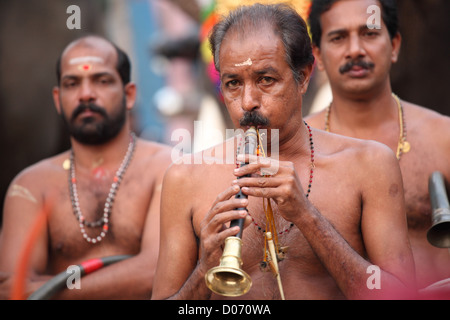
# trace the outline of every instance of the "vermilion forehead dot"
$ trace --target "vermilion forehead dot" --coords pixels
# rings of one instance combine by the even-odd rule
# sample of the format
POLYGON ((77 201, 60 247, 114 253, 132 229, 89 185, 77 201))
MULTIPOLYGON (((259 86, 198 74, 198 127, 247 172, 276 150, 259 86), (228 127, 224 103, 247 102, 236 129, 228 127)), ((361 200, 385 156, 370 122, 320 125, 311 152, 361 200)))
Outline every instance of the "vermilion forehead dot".
POLYGON ((83 65, 79 65, 78 68, 78 69, 83 71, 87 71, 91 70, 92 66, 93 65, 87 64, 81 64, 83 65))

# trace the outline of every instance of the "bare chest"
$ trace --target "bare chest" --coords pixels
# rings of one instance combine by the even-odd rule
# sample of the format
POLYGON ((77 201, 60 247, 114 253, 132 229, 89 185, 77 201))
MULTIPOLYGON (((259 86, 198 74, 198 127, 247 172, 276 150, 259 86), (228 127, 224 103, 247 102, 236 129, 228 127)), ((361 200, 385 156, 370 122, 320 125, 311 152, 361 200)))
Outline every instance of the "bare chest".
POLYGON ((437 171, 444 173, 447 171, 448 163, 432 155, 436 153, 429 149, 430 147, 426 148, 419 145, 409 153, 402 156, 400 163, 403 178, 406 210, 409 228, 417 230, 427 230, 431 225, 431 206, 429 194, 429 178, 432 172, 437 171))
POLYGON ((152 189, 151 184, 143 185, 133 182, 135 178, 131 172, 121 183, 115 194, 111 197, 111 184, 95 180, 87 180, 78 184, 78 204, 74 204, 73 193, 66 178, 60 185, 65 187, 59 189, 57 199, 48 220, 49 248, 52 259, 51 269, 58 270, 71 264, 78 263, 86 259, 119 254, 135 254, 139 252, 146 219, 151 200, 152 189), (82 213, 85 221, 81 221, 77 209, 82 213), (87 237, 98 241, 86 241, 87 237))
MULTIPOLYGON (((329 283, 330 276, 324 268, 306 239, 298 227, 283 218, 274 202, 270 202, 273 215, 273 219, 267 219, 268 209, 268 199, 249 197, 248 213, 252 221, 243 231, 242 257, 244 270, 250 274, 265 287, 265 294, 277 287, 270 269, 270 260, 268 253, 268 244, 265 237, 265 231, 272 231, 275 248, 280 248, 279 264, 281 273, 293 283, 299 284, 317 278, 326 285, 335 286, 334 282, 329 283)), ((311 201, 317 200, 316 207, 335 227, 353 247, 357 251, 364 254, 364 248, 360 232, 360 211, 361 205, 357 197, 350 196, 347 200, 337 205, 332 193, 328 199, 320 197, 320 183, 317 183, 316 197, 312 196, 311 201)), ((204 215, 194 214, 194 228, 199 238, 199 224, 204 215)), ((198 212, 208 212, 207 201, 201 201, 206 205, 198 212)), ((311 282, 311 291, 314 286, 311 282)))

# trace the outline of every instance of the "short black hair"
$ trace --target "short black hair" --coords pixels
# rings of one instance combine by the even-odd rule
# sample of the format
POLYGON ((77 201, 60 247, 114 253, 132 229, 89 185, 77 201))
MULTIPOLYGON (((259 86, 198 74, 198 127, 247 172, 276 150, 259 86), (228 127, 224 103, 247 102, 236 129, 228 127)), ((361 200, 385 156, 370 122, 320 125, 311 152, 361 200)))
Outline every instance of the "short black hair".
MULTIPOLYGON (((131 63, 129 58, 127 54, 114 43, 106 39, 102 38, 104 40, 108 42, 115 48, 117 55, 117 63, 116 68, 119 74, 123 84, 124 85, 128 84, 131 80, 131 63)), ((58 86, 60 86, 61 74, 61 62, 63 53, 61 53, 57 60, 56 66, 56 70, 57 80, 58 86)))
MULTIPOLYGON (((341 0, 312 0, 312 4, 311 6, 308 20, 313 44, 320 48, 320 43, 321 39, 322 31, 320 20, 320 16, 331 8, 332 5, 341 0)), ((384 22, 387 27, 390 38, 393 39, 398 31, 398 12, 396 0, 377 0, 380 2, 382 9, 382 18, 384 22)))
POLYGON ((312 52, 311 41, 308 32, 306 23, 296 11, 288 5, 282 4, 263 5, 259 4, 255 4, 251 6, 243 6, 239 7, 215 25, 209 38, 210 46, 212 53, 216 70, 220 72, 219 57, 220 47, 223 40, 228 31, 233 30, 240 30, 244 26, 250 26, 256 30, 266 23, 272 25, 275 33, 279 36, 284 46, 285 51, 286 61, 292 70, 294 75, 294 79, 299 82, 302 76, 301 71, 305 66, 314 64, 314 57, 312 52))

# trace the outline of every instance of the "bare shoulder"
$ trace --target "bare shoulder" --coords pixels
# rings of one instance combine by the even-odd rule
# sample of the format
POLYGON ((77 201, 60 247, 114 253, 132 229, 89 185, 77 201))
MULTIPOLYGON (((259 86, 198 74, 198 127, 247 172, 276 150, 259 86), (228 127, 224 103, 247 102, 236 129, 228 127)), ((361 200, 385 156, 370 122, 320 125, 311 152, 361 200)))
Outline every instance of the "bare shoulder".
POLYGON ((25 168, 17 174, 15 178, 12 180, 11 185, 18 184, 26 184, 30 186, 38 184, 41 186, 51 184, 54 180, 54 178, 58 178, 62 175, 66 175, 66 170, 65 166, 67 165, 66 160, 69 159, 69 152, 67 151, 49 158, 44 159, 36 163, 25 168))
POLYGON ((171 158, 171 146, 160 143, 143 139, 138 139, 141 151, 137 156, 142 159, 149 161, 160 161, 165 162, 171 158))
POLYGON ((55 197, 61 189, 61 184, 67 181, 68 177, 67 171, 65 168, 65 162, 69 157, 68 151, 52 157, 44 159, 24 169, 16 175, 14 179, 10 183, 5 196, 4 215, 8 215, 8 212, 25 211, 25 207, 29 211, 31 207, 40 206, 48 199, 55 197))
MULTIPOLYGON (((440 158, 444 158, 448 159, 450 155, 450 117, 441 114, 435 111, 420 106, 405 102, 404 104, 405 114, 405 118, 407 137, 410 142, 412 147, 416 150, 415 155, 420 158, 419 162, 428 157, 432 157, 428 161, 435 163, 440 158)), ((448 165, 442 164, 448 168, 448 165)))
POLYGON ((338 166, 343 166, 346 172, 353 171, 353 173, 361 172, 359 173, 366 175, 372 172, 374 175, 377 170, 384 170, 390 167, 399 168, 395 155, 391 149, 382 143, 372 140, 366 140, 354 138, 328 132, 318 129, 314 129, 314 134, 317 138, 320 155, 325 156, 326 161, 338 166))
POLYGON ((152 176, 157 176, 162 178, 166 170, 171 163, 171 150, 170 146, 155 142, 147 140, 142 139, 138 139, 137 147, 135 153, 133 166, 134 170, 140 172, 141 175, 152 176))
POLYGON ((450 117, 439 113, 435 111, 422 106, 402 101, 404 105, 404 109, 408 131, 416 131, 422 134, 439 135, 443 139, 447 138, 450 142, 450 117))
POLYGON ((229 163, 229 159, 223 153, 220 157, 214 153, 219 149, 223 150, 227 149, 225 142, 209 149, 203 150, 193 154, 184 154, 173 159, 166 173, 164 180, 164 184, 168 184, 173 185, 176 189, 183 185, 183 189, 192 192, 195 190, 206 189, 206 193, 210 191, 221 184, 221 181, 232 174, 234 163, 229 163))
POLYGON ((408 154, 410 160, 402 165, 407 166, 410 171, 416 173, 410 176, 416 178, 418 171, 428 175, 431 171, 438 170, 445 174, 447 179, 450 179, 450 167, 447 162, 450 156, 450 117, 420 106, 406 102, 404 102, 406 130, 407 134, 407 138, 411 145, 412 152, 408 154))
POLYGON ((313 134, 323 141, 322 143, 325 143, 330 153, 338 153, 345 152, 349 153, 348 156, 352 155, 365 156, 369 155, 374 156, 374 155, 385 156, 389 157, 395 155, 390 148, 383 144, 374 140, 368 140, 355 138, 329 132, 319 129, 314 128, 313 134))
POLYGON ((446 152, 450 155, 450 117, 439 113, 433 110, 407 102, 404 102, 406 128, 407 134, 417 141, 424 141, 423 145, 425 148, 428 143, 428 149, 432 146, 436 146, 439 152, 446 152))
POLYGON ((202 185, 199 172, 201 173, 200 164, 193 164, 194 155, 188 154, 174 160, 169 166, 163 177, 162 188, 162 196, 161 200, 162 212, 165 216, 169 215, 170 216, 176 212, 177 219, 185 216, 184 214, 191 216, 192 212, 193 202, 199 198, 196 194, 201 193, 201 189, 202 185), (167 209, 182 204, 180 209, 167 209))

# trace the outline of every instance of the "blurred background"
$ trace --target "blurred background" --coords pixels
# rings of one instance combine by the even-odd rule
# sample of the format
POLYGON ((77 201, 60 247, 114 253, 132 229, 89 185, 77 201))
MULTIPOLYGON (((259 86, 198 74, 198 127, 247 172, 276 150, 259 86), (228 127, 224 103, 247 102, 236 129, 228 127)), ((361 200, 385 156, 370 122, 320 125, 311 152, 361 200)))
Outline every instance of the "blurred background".
MULTIPOLYGON (((26 167, 38 161, 66 150, 70 147, 69 140, 53 105, 51 91, 56 82, 56 60, 65 46, 71 41, 83 35, 94 34, 105 36, 127 52, 132 60, 132 80, 138 84, 138 100, 133 112, 134 131, 143 138, 173 145, 180 141, 172 141, 172 133, 175 129, 184 128, 190 130, 193 138, 192 151, 196 151, 217 143, 215 135, 207 132, 221 132, 225 138, 225 128, 233 128, 228 117, 217 88, 217 77, 211 65, 211 58, 206 42, 207 33, 219 14, 228 8, 249 1, 193 0, 0 0, 0 151, 0 208, 2 208, 7 188, 13 177, 26 167), (81 29, 69 29, 66 23, 73 13, 66 10, 71 4, 80 7, 81 29), (201 121, 203 134, 193 136, 194 121, 201 121)), ((403 41, 399 62, 392 69, 392 88, 401 98, 450 116, 450 96, 447 92, 449 67, 449 26, 450 0, 399 0, 400 29, 403 41)), ((303 109, 304 114, 326 107, 330 101, 325 75, 315 70, 303 109)), ((298 11, 305 17, 310 0, 292 0, 298 11)))

